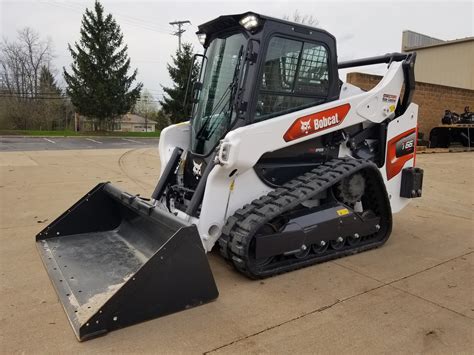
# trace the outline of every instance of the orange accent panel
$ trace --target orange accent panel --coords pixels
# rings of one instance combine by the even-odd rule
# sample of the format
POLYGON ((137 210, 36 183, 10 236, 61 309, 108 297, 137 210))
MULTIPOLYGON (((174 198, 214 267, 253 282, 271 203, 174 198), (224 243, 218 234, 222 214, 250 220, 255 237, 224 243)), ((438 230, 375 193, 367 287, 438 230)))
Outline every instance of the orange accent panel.
POLYGON ((414 158, 413 165, 415 168, 416 164, 416 156, 417 150, 418 134, 418 125, 417 123, 415 134, 415 143, 414 156, 413 160, 414 158))
POLYGON ((402 169, 405 163, 410 159, 414 158, 416 149, 416 135, 415 139, 413 152, 408 154, 397 157, 396 149, 397 147, 397 143, 404 138, 405 138, 416 132, 416 128, 413 128, 394 137, 388 141, 387 148, 386 170, 387 176, 387 180, 389 180, 398 174, 402 169))
POLYGON ((287 142, 319 132, 326 129, 340 125, 344 120, 351 107, 349 103, 312 114, 301 117, 294 121, 294 122, 286 132, 283 137, 286 142, 287 142))

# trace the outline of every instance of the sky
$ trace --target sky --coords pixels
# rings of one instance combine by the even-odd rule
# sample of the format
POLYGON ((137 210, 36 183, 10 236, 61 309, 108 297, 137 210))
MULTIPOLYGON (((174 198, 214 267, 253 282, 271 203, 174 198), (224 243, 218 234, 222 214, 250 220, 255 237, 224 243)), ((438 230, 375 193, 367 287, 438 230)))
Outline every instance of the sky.
MULTIPOLYGON (((451 40, 474 35, 474 1, 340 1, 277 1, 255 0, 250 2, 235 0, 206 1, 154 0, 137 1, 127 0, 101 0, 106 12, 113 14, 122 29, 133 68, 139 69, 137 79, 159 100, 163 94, 162 86, 169 86, 171 82, 166 67, 178 46, 178 39, 173 34, 173 27, 168 23, 177 20, 189 20, 192 24, 186 26, 182 41, 192 43, 196 51, 203 51, 195 35, 198 25, 221 15, 251 11, 279 18, 293 14, 296 8, 301 15, 310 14, 319 21, 318 27, 325 29, 336 36, 339 61, 378 55, 401 50, 402 30, 411 30, 444 40, 451 40)), ((51 39, 55 56, 52 62, 58 83, 63 84, 62 67, 68 67, 72 61, 66 46, 79 40, 79 32, 82 16, 86 7, 93 8, 94 0, 73 1, 69 0, 0 0, 0 37, 13 41, 19 29, 30 27, 37 31, 43 39, 51 39)), ((374 68, 352 69, 358 71, 381 73, 384 68, 380 66, 374 68)))

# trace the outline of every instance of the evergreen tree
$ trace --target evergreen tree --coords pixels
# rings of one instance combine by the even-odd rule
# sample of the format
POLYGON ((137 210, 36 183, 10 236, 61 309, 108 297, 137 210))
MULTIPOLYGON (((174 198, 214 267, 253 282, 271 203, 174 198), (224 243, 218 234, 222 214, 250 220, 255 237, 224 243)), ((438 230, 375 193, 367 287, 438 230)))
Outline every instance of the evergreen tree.
POLYGON ((152 118, 153 120, 157 122, 156 125, 156 130, 162 131, 160 130, 162 130, 171 124, 171 121, 168 115, 164 113, 163 109, 159 110, 152 116, 152 118))
POLYGON ((55 129, 67 129, 67 117, 66 113, 67 103, 64 99, 62 91, 57 84, 53 74, 47 66, 43 65, 40 70, 38 88, 38 97, 41 99, 36 102, 37 105, 36 110, 37 116, 36 121, 40 129, 54 130, 55 129))
POLYGON ((40 71, 39 82, 39 95, 43 97, 60 96, 62 92, 58 86, 54 77, 50 70, 47 66, 42 66, 40 71))
POLYGON ((188 43, 183 43, 181 51, 177 50, 176 55, 172 59, 172 65, 168 64, 167 67, 169 74, 174 83, 172 87, 162 87, 167 96, 164 96, 160 103, 165 114, 170 117, 172 123, 176 123, 188 120, 191 113, 191 90, 194 83, 197 79, 199 68, 198 64, 194 64, 192 70, 192 78, 190 83, 186 107, 183 106, 188 80, 189 71, 191 67, 193 58, 193 49, 192 45, 188 43))
POLYGON ((137 74, 136 68, 129 76, 130 62, 127 53, 128 46, 123 44, 123 36, 119 26, 111 14, 104 14, 104 7, 96 0, 93 12, 87 8, 82 20, 82 26, 80 31, 81 37, 79 44, 75 42, 74 49, 69 43, 68 47, 73 60, 70 73, 64 69, 64 77, 67 84, 67 93, 71 98, 72 103, 80 114, 95 119, 99 127, 104 128, 104 124, 127 112, 132 108, 139 97, 142 84, 138 83, 135 87, 131 88, 137 74))

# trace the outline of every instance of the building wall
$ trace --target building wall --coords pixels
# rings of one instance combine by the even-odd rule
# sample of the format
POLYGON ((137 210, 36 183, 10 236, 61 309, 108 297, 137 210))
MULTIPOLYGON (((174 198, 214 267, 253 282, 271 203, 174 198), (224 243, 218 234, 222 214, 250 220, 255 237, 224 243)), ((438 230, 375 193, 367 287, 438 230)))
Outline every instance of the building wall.
POLYGON ((149 123, 146 127, 145 124, 140 123, 122 122, 120 126, 120 130, 126 132, 154 132, 155 130, 155 124, 153 123, 149 123))
POLYGON ((155 130, 155 126, 154 124, 150 124, 146 125, 144 124, 136 123, 134 124, 133 125, 133 131, 136 132, 154 132, 155 130))
POLYGON ((417 81, 428 83, 462 88, 474 90, 474 39, 471 40, 456 42, 435 46, 423 48, 413 49, 417 54, 415 69, 415 77, 417 81))
MULTIPOLYGON (((439 125, 446 109, 459 113, 463 112, 465 106, 470 106, 472 112, 474 109, 474 90, 470 90, 440 85, 425 83, 417 81, 414 95, 413 102, 419 105, 419 114, 418 118, 419 132, 424 133, 425 140, 429 138, 429 133, 432 128, 439 125)), ((360 73, 349 73, 347 76, 347 82, 359 87, 364 90, 371 90, 380 80, 382 76, 360 73)))
POLYGON ((410 48, 426 46, 443 43, 445 41, 429 36, 409 30, 404 30, 402 37, 402 51, 406 51, 410 48))

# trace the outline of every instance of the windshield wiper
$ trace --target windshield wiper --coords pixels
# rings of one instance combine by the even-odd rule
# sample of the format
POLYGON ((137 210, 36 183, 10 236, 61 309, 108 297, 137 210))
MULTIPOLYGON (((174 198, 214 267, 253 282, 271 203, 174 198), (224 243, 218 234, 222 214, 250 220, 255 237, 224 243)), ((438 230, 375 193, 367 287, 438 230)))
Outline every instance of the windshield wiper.
MULTIPOLYGON (((231 88, 231 83, 226 89, 219 100, 211 113, 207 116, 206 116, 205 120, 196 135, 197 140, 198 139, 202 139, 206 140, 208 139, 210 135, 208 133, 205 137, 204 133, 210 121, 214 115, 216 110, 219 108, 225 97, 230 90, 231 88)), ((222 113, 222 109, 219 113, 220 114, 222 113)))
MULTIPOLYGON (((241 67, 241 62, 243 51, 244 46, 241 45, 238 55, 238 61, 234 69, 233 78, 231 82, 225 91, 215 108, 211 114, 207 119, 203 127, 207 126, 207 125, 215 112, 214 111, 219 107, 227 93, 230 92, 228 103, 228 108, 227 106, 229 119, 232 114, 232 104, 236 95, 238 86, 238 80, 241 67)), ((207 140, 213 135, 215 131, 219 126, 221 122, 227 115, 222 115, 223 112, 227 105, 224 105, 219 113, 216 118, 216 121, 212 125, 208 131, 208 134, 203 138, 207 140)), ((198 140, 202 137, 198 136, 198 140)))

